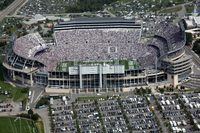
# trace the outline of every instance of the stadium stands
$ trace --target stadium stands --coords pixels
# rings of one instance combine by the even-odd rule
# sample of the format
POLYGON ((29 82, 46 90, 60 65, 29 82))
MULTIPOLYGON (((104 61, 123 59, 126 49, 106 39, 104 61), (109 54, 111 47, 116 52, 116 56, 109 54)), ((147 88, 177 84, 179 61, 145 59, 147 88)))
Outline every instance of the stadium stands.
POLYGON ((168 48, 168 52, 175 51, 181 48, 185 45, 184 40, 184 36, 183 32, 180 27, 172 24, 168 22, 163 21, 159 23, 158 23, 156 27, 156 30, 155 35, 158 36, 165 38, 167 40, 168 48))
MULTIPOLYGON (((170 72, 177 73, 179 69, 172 66, 180 63, 186 59, 181 57, 184 52, 183 47, 185 43, 184 35, 179 27, 167 22, 161 22, 157 23, 154 36, 146 43, 141 43, 141 25, 131 20, 122 21, 120 20, 113 21, 105 20, 104 21, 98 20, 96 21, 80 21, 63 22, 54 28, 54 38, 55 42, 52 44, 46 43, 44 39, 37 33, 29 34, 19 38, 14 43, 12 53, 7 55, 7 60, 5 60, 4 65, 6 67, 8 75, 14 80, 19 80, 23 79, 23 83, 25 82, 24 76, 21 76, 24 69, 31 69, 28 73, 24 71, 26 77, 33 83, 45 85, 50 88, 52 87, 69 89, 70 88, 103 88, 107 90, 106 88, 128 87, 132 86, 145 85, 149 82, 154 82, 167 80, 166 75, 170 72), (75 63, 71 64, 67 64, 65 69, 58 69, 59 65, 65 62, 85 62, 105 62, 101 64, 96 63, 92 64, 84 64, 84 66, 75 63), (145 70, 152 70, 157 69, 159 63, 160 73, 157 75, 157 70, 148 77, 148 73, 145 74, 145 70), (58 78, 51 77, 51 75, 58 75, 58 78), (108 61, 115 63, 112 64, 107 64, 108 61), (38 69, 33 71, 32 67, 37 68, 38 69), (84 68, 88 65, 87 72, 84 68), (172 59, 177 57, 176 62, 172 59), (9 67, 5 64, 8 63, 9 67)), ((184 73, 185 70, 189 71, 190 58, 187 58, 187 63, 184 67, 180 65, 179 68, 184 68, 184 70, 178 72, 184 73)))

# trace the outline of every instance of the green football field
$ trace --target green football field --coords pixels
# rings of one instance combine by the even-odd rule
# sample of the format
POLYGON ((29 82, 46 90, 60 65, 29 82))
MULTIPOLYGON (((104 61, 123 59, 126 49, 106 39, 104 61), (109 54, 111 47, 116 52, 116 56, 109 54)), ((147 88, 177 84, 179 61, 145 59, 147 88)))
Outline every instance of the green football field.
POLYGON ((0 117, 0 133, 39 133, 33 122, 34 121, 23 119, 22 117, 21 119, 14 117, 0 117))

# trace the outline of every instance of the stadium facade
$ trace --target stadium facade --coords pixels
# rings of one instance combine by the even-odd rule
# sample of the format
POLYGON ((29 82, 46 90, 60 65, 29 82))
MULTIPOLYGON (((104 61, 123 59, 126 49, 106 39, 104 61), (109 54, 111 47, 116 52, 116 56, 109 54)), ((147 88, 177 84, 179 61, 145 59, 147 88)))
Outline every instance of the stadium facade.
POLYGON ((179 26, 166 22, 161 22, 156 25, 154 36, 144 43, 141 42, 142 24, 134 21, 135 20, 113 19, 88 19, 86 20, 77 20, 65 22, 61 22, 54 27, 54 39, 53 43, 48 43, 41 37, 39 33, 32 33, 16 39, 13 43, 11 50, 7 54, 3 63, 5 68, 5 72, 11 81, 30 86, 37 85, 46 87, 46 91, 52 93, 72 93, 89 92, 130 91, 132 87, 141 86, 146 86, 150 84, 167 82, 175 86, 179 84, 180 81, 187 77, 191 72, 191 57, 185 54, 184 47, 186 41, 185 38, 184 29, 179 26))

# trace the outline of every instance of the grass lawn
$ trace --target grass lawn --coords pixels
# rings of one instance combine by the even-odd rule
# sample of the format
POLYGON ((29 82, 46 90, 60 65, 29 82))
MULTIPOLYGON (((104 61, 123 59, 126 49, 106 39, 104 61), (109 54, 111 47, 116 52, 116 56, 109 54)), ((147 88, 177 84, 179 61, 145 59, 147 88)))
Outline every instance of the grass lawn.
POLYGON ((37 128, 39 131, 39 133, 45 133, 44 130, 44 125, 41 119, 39 119, 35 124, 37 128))
MULTIPOLYGON (((4 57, 0 56, 0 101, 3 100, 1 101, 9 100, 18 101, 22 101, 27 98, 28 94, 28 89, 26 89, 19 87, 13 87, 13 86, 9 84, 4 82, 3 71, 4 71, 3 67, 1 63, 2 63, 3 58, 4 57), (5 93, 6 90, 9 94, 10 95, 6 95, 3 93, 5 93)), ((0 47, 0 52, 2 49, 2 47, 0 47)))
POLYGON ((1 86, 0 91, 0 100, 4 100, 2 101, 6 100, 21 101, 25 99, 26 98, 27 98, 28 89, 18 87, 14 87, 11 85, 2 81, 0 81, 0 88, 1 86), (4 92, 7 91, 8 93, 8 95, 5 95, 4 92))
POLYGON ((190 5, 187 5, 185 6, 186 10, 187 13, 192 13, 194 9, 194 8, 193 4, 192 6, 190 5))
POLYGON ((0 117, 0 133, 39 133, 38 128, 37 130, 36 126, 33 121, 21 118, 22 119, 18 120, 20 119, 16 120, 16 117, 0 117))

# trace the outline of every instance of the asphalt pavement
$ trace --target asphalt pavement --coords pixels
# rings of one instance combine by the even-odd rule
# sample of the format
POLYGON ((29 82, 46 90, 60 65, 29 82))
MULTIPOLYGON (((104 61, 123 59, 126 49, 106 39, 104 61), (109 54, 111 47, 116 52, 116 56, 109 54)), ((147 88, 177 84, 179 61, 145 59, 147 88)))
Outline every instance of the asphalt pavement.
POLYGON ((44 126, 45 133, 51 133, 51 129, 50 120, 48 113, 48 108, 44 108, 42 109, 38 109, 34 110, 34 112, 39 114, 43 122, 44 126))
POLYGON ((197 67, 200 67, 200 59, 198 55, 196 53, 186 46, 185 45, 185 50, 186 54, 191 55, 194 63, 197 67))
POLYGON ((45 90, 44 91, 44 87, 36 86, 30 88, 31 94, 29 101, 29 104, 30 108, 34 108, 36 104, 43 95, 45 90))

